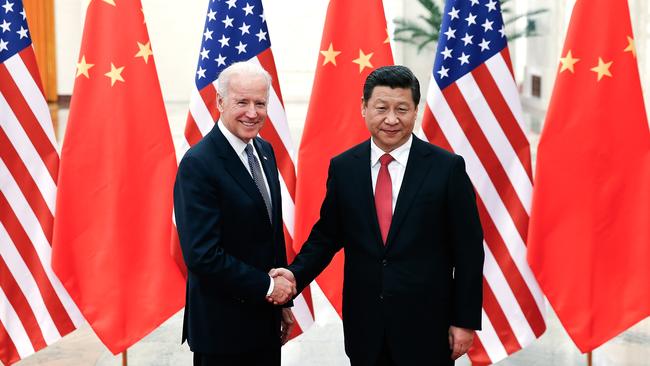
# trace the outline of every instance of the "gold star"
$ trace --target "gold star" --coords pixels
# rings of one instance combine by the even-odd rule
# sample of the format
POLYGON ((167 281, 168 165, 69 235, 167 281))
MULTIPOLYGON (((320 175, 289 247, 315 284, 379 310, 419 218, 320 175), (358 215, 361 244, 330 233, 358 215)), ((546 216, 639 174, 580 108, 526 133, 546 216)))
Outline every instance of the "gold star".
POLYGON ((388 43, 389 45, 390 41, 390 35, 388 31, 388 28, 386 28, 386 32, 387 36, 383 43, 386 44, 388 43))
POLYGON ((627 38, 628 40, 628 45, 624 50, 624 52, 632 52, 632 53, 635 59, 636 57, 636 51, 634 39, 628 36, 627 38))
POLYGON ((117 80, 122 81, 120 82, 125 82, 120 73, 124 70, 124 66, 117 68, 115 67, 113 63, 111 63, 111 71, 110 71, 105 74, 104 75, 110 78, 111 78, 111 86, 113 86, 117 80))
POLYGON ((599 60, 598 65, 590 69, 590 70, 595 72, 598 73, 598 81, 600 81, 604 75, 611 77, 612 77, 612 75, 609 70, 610 66, 612 65, 613 61, 611 61, 607 63, 603 62, 602 58, 599 57, 598 62, 599 60))
POLYGON ((137 42, 139 49, 138 53, 136 53, 134 57, 141 57, 144 59, 145 63, 148 63, 148 57, 152 55, 153 53, 150 46, 150 41, 145 44, 143 44, 139 42, 137 42))
POLYGON ((331 42, 330 41, 329 49, 320 51, 320 52, 325 58, 323 64, 322 63, 323 66, 330 62, 336 66, 336 56, 337 56, 342 52, 340 51, 335 51, 331 42))
POLYGON ((83 74, 85 77, 89 78, 89 75, 88 70, 94 66, 94 64, 88 64, 85 59, 85 55, 83 55, 81 61, 75 65, 77 65, 77 70, 76 77, 77 77, 83 74))
POLYGON ((375 53, 364 54, 364 53, 360 48, 359 53, 359 58, 356 59, 351 62, 356 63, 359 65, 359 72, 361 73, 365 67, 372 68, 373 68, 373 66, 370 61, 370 59, 373 55, 375 53))
POLYGON ((571 50, 569 50, 566 56, 560 58, 560 61, 562 65, 561 68, 560 73, 566 70, 568 70, 572 73, 574 73, 574 65, 581 59, 575 58, 573 58, 571 50))
POLYGON ((104 2, 109 4, 113 6, 117 6, 116 5, 114 0, 101 0, 104 2))

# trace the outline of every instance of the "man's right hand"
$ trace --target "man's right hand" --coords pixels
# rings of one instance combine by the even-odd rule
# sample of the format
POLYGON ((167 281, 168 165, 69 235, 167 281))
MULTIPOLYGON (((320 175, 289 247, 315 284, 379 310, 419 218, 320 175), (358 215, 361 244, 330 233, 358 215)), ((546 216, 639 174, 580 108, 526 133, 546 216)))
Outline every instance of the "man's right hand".
MULTIPOLYGON (((271 295, 267 297, 267 300, 275 305, 282 305, 286 303, 297 293, 296 290, 295 279, 290 280, 281 275, 274 273, 278 270, 273 269, 269 274, 273 277, 274 283, 274 287, 271 295)), ((289 274, 291 272, 285 269, 289 274)), ((291 278, 294 276, 291 273, 291 278)))
POLYGON ((295 277, 291 271, 285 268, 273 268, 269 273, 269 275, 275 279, 276 278, 280 276, 281 276, 293 283, 295 286, 296 282, 295 277))

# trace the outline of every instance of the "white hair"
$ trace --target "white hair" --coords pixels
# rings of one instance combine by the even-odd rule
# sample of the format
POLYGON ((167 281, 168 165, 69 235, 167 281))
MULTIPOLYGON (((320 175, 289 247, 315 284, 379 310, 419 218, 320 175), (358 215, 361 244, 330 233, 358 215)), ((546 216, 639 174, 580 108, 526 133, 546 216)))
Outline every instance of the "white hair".
POLYGON ((247 61, 242 62, 237 62, 230 65, 221 72, 217 81, 217 92, 222 97, 226 97, 231 76, 234 75, 240 75, 252 77, 259 76, 263 77, 267 83, 267 87, 269 90, 273 79, 270 74, 259 64, 247 61))

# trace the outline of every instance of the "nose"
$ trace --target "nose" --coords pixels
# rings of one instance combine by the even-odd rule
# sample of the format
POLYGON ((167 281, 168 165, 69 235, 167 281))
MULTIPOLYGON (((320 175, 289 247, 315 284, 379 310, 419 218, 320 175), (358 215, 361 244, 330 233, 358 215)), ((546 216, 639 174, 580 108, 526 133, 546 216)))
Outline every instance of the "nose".
POLYGON ((253 118, 257 117, 257 111, 255 107, 254 103, 251 103, 247 106, 246 111, 246 116, 249 118, 253 118))
POLYGON ((393 110, 389 110, 384 121, 386 124, 393 125, 398 123, 398 118, 396 114, 393 110))

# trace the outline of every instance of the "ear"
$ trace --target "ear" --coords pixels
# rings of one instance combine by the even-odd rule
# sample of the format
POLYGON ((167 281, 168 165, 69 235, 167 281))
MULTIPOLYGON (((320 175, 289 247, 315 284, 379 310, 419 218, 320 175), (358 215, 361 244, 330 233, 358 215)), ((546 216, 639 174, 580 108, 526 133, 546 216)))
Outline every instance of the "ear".
POLYGON ((217 107, 219 112, 222 113, 223 111, 223 99, 221 95, 217 94, 217 107))
POLYGON ((361 102, 361 113, 362 117, 366 118, 366 111, 367 105, 364 99, 362 97, 361 102))

